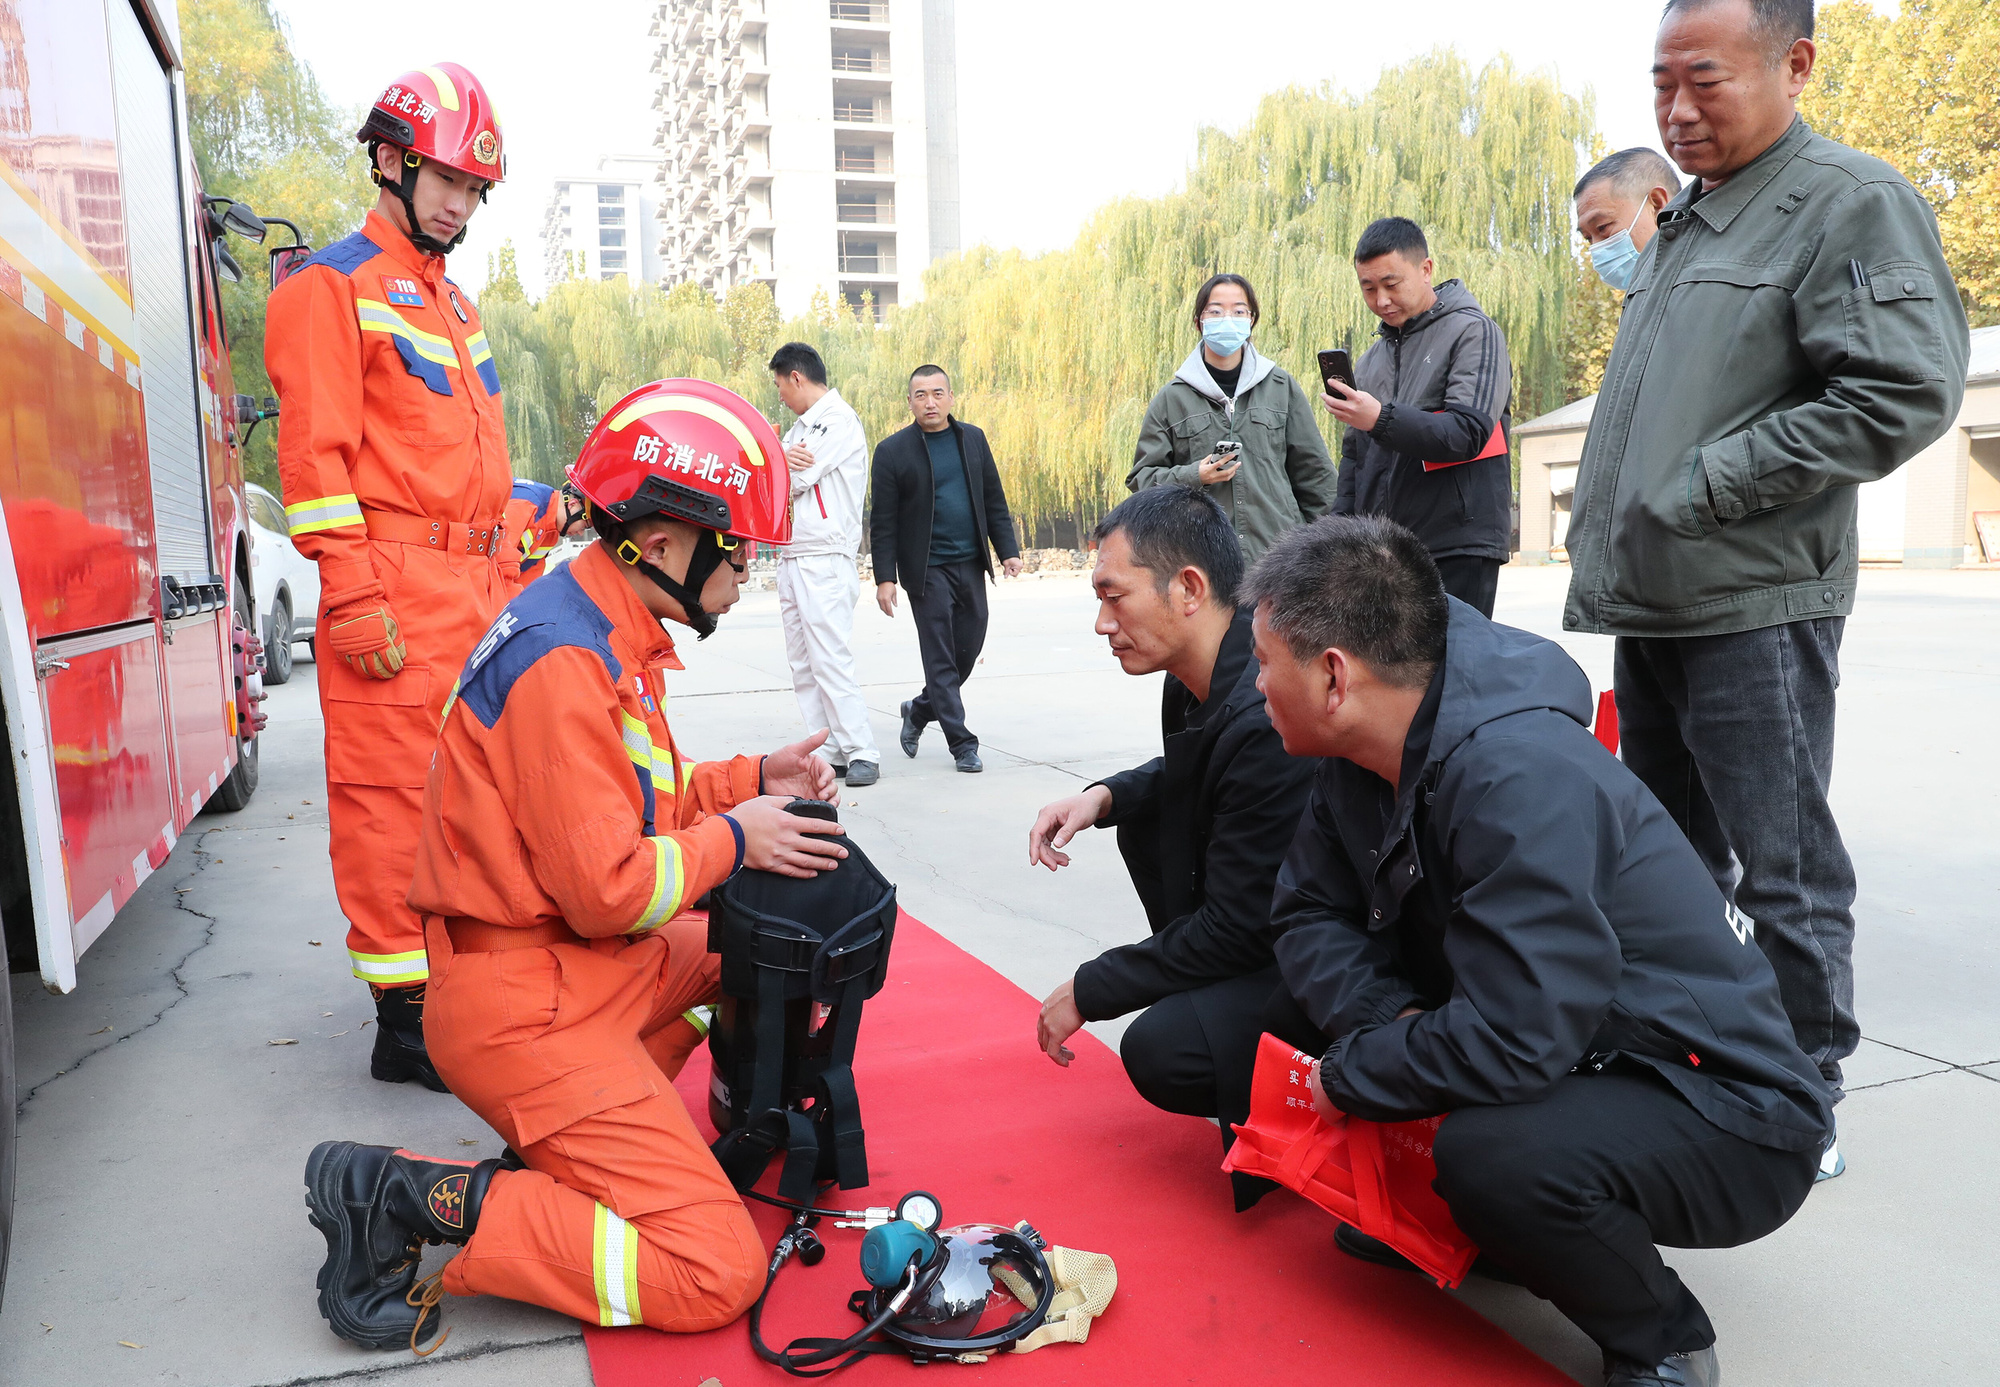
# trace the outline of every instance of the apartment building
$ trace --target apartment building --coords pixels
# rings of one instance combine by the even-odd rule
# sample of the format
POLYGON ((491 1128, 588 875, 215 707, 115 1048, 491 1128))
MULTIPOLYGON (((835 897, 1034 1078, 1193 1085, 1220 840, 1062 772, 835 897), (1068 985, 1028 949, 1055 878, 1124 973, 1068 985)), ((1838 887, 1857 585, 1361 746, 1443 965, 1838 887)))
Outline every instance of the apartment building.
POLYGON ((648 156, 607 156, 600 159, 594 172, 557 177, 542 229, 547 282, 552 285, 577 273, 589 279, 607 279, 621 274, 657 282, 661 276, 660 241, 660 188, 656 180, 658 159, 648 156), (582 258, 580 271, 576 268, 579 252, 582 258))
POLYGON ((662 278, 669 283, 692 279, 720 295, 739 282, 769 282, 782 315, 805 313, 818 291, 855 309, 871 301, 877 314, 919 298, 925 266, 959 247, 954 0, 657 0, 652 27, 656 51, 662 278))

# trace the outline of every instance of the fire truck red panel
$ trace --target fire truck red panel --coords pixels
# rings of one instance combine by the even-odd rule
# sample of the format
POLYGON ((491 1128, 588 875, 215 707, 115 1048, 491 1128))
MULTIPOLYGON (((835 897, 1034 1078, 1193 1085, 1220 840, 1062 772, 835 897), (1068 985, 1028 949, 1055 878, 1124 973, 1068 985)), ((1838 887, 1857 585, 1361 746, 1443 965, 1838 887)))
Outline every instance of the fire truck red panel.
POLYGON ((163 857, 174 836, 158 646, 150 628, 141 628, 132 639, 103 650, 62 656, 69 664, 42 681, 45 714, 49 722, 62 818, 76 950, 80 953, 163 857))

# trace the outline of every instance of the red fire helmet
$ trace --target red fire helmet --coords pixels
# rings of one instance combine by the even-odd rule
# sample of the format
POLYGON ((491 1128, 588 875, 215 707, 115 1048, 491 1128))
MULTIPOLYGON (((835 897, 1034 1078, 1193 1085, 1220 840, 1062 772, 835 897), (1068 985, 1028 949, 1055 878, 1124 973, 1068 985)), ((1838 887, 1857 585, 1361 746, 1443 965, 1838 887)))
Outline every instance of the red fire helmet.
POLYGON ((491 100, 479 80, 462 65, 446 62, 405 73, 388 86, 377 99, 356 138, 363 142, 379 139, 477 178, 497 183, 504 179, 505 161, 500 131, 491 100))
POLYGON ((675 377, 641 386, 612 407, 593 428, 568 476, 587 499, 622 522, 660 513, 739 538, 781 545, 791 539, 789 470, 777 432, 755 407, 734 392, 707 381, 675 377))

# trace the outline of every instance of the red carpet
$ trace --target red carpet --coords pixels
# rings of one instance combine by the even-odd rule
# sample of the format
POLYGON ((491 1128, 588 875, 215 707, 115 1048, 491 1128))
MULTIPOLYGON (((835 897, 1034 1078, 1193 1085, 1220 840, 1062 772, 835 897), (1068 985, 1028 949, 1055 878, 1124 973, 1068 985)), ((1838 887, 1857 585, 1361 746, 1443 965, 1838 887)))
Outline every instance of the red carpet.
MULTIPOLYGON (((1247 1215, 1233 1214, 1215 1127, 1153 1109, 1134 1094, 1115 1054, 1084 1032, 1069 1042, 1078 1057, 1066 1072, 1052 1065, 1033 1044, 1038 1002, 992 970, 906 915, 899 926, 888 982, 864 1015, 856 1066, 874 1184, 864 1191, 832 1192, 832 1208, 893 1203, 910 1188, 938 1194, 948 1223, 1030 1221, 1053 1243, 1112 1255, 1120 1277, 1116 1295, 1084 1344, 1062 1344, 973 1366, 942 1364, 922 1368, 924 1379, 969 1384, 1312 1384, 1316 1387, 1465 1383, 1488 1387, 1560 1387, 1571 1382, 1421 1278, 1360 1264, 1334 1250, 1334 1219, 1280 1190, 1247 1215)), ((596 1387, 693 1387, 713 1376, 729 1387, 790 1380, 752 1352, 745 1325, 701 1335, 671 1337, 646 1328, 584 1329, 596 1387)), ((798 1336, 844 1336, 859 1326, 845 1302, 859 1286, 859 1232, 822 1227, 829 1254, 817 1268, 793 1261, 781 1274, 765 1317, 765 1336, 776 1347, 798 1336)), ((915 1370, 907 1360, 883 1355, 842 1371, 838 1383, 903 1381, 915 1370)), ((706 1050, 691 1062, 677 1085, 706 1128, 706 1050)), ((784 1225, 781 1210, 752 1206, 769 1245, 784 1225)))

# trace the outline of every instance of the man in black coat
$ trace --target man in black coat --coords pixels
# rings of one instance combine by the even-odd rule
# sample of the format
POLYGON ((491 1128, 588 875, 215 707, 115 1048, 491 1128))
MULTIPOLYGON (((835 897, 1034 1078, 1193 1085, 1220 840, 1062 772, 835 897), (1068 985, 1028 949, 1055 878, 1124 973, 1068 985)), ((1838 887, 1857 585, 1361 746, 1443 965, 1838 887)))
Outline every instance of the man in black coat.
MULTIPOLYGON (((1153 933, 1084 964, 1043 1003, 1038 1042, 1059 1065, 1073 1057, 1063 1043, 1087 1020, 1106 1020, 1145 1009, 1125 1032, 1120 1052, 1139 1094, 1170 1111, 1220 1120, 1225 1147, 1248 1112, 1248 1077, 1264 1012, 1278 986, 1270 911, 1275 874, 1305 804, 1312 764, 1288 757, 1270 723, 1257 682, 1249 612, 1235 603, 1243 563, 1229 517, 1209 495, 1175 484, 1140 491, 1106 516, 1095 532, 1099 548, 1093 581, 1100 603, 1097 626, 1128 675, 1164 671, 1162 755, 1043 808, 1029 834, 1029 860, 1055 870, 1070 861, 1061 848, 1090 824, 1112 829, 1153 933)), ((1254 1201, 1256 1182, 1238 1181, 1240 1207, 1254 1201)))
POLYGON ((879 606, 886 616, 895 616, 897 580, 909 591, 925 675, 924 691, 901 705, 900 744, 908 757, 915 757, 922 731, 932 720, 941 724, 958 771, 979 773, 978 740, 965 725, 961 686, 973 671, 983 647, 988 617, 985 584, 992 575, 989 543, 1009 577, 1020 573, 1019 545, 992 454, 982 430, 953 418, 951 380, 941 366, 918 366, 909 383, 913 424, 880 441, 873 454, 871 546, 879 606))
MULTIPOLYGON (((1384 1122, 1447 1114, 1435 1140, 1436 1188, 1485 1256, 1557 1306, 1603 1349, 1609 1385, 1713 1382, 1714 1328, 1654 1246, 1732 1247, 1781 1227, 1810 1191, 1831 1121, 1830 1092, 1794 1040, 1769 963, 1660 802, 1588 733, 1589 682, 1554 643, 1493 623, 1444 593, 1434 564, 1414 534, 1380 518, 1330 517, 1285 537, 1247 582, 1270 717, 1293 755, 1326 757, 1275 890, 1276 956, 1294 1006, 1271 1029, 1323 1058, 1312 1089, 1319 1108, 1384 1122)), ((1387 1248, 1342 1229, 1345 1250, 1387 1261, 1387 1248)))

